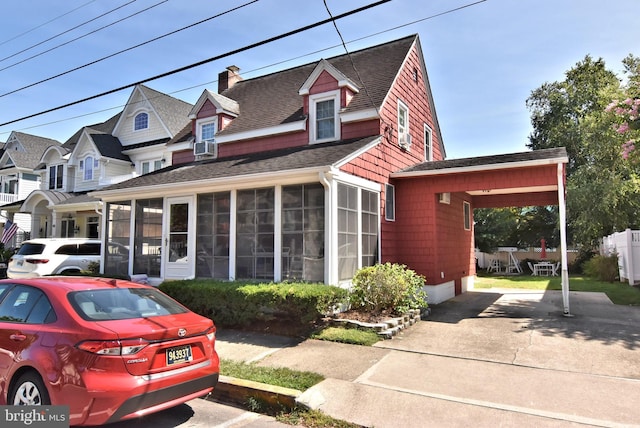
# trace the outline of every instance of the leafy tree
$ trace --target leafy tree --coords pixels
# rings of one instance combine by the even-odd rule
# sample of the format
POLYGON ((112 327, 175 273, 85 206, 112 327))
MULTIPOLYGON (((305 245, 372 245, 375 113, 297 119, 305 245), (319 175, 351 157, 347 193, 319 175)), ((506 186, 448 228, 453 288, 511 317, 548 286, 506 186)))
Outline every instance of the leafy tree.
MULTIPOLYGON (((569 157, 567 176, 567 208, 569 231, 576 243, 594 247, 601 237, 625 228, 637 226, 639 210, 638 194, 640 187, 637 165, 627 162, 621 155, 624 139, 614 126, 619 119, 605 109, 614 99, 623 99, 624 88, 616 75, 605 67, 604 61, 587 56, 567 72, 565 81, 544 84, 532 92, 526 103, 532 114, 533 131, 529 138, 528 147, 535 150, 556 147, 565 147, 569 157)), ((639 60, 630 55, 624 62, 631 83, 638 80, 639 60)))

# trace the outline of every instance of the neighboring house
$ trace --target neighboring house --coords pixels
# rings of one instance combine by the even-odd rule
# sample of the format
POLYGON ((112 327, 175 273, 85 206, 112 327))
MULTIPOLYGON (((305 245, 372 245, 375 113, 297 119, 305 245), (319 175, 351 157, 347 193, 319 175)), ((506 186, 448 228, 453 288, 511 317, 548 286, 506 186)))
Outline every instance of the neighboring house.
POLYGON ((18 231, 13 239, 8 243, 7 247, 13 246, 30 236, 38 237, 40 231, 32 229, 30 212, 10 214, 15 207, 15 203, 24 199, 33 191, 40 188, 40 176, 34 172, 44 152, 50 147, 61 147, 61 143, 52 139, 14 131, 9 136, 0 159, 0 223, 5 223, 8 217, 18 225, 18 231))
POLYGON ((91 191, 150 172, 170 164, 171 158, 165 146, 189 121, 187 116, 192 105, 139 84, 133 90, 124 110, 103 123, 84 127, 78 131, 62 145, 49 144, 47 148, 38 152, 30 171, 40 185, 31 187, 28 192, 22 192, 18 199, 21 203, 12 207, 16 219, 23 213, 32 213, 29 229, 38 230, 41 237, 86 237, 97 238, 101 236, 101 201, 87 194, 91 191))

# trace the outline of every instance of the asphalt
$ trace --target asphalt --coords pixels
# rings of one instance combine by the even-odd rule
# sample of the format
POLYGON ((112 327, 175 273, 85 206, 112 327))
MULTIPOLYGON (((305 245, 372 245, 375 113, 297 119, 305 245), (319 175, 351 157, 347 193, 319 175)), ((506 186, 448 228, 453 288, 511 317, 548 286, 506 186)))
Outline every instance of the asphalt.
POLYGON ((391 339, 384 340, 371 347, 236 331, 218 331, 217 348, 221 358, 319 373, 326 379, 305 391, 284 390, 222 376, 216 400, 239 403, 258 392, 268 399, 315 408, 333 417, 366 427, 546 427, 600 426, 605 427, 640 427, 640 308, 615 305, 602 293, 570 292, 570 316, 564 316, 561 292, 489 289, 468 292, 431 308, 431 314, 391 339))

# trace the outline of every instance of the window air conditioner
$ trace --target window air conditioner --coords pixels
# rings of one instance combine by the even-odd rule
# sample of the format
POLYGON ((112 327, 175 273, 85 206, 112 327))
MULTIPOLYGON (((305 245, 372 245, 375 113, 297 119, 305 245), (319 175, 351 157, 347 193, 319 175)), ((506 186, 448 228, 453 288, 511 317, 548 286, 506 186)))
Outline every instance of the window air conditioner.
POLYGON ((444 192, 446 193, 440 193, 438 194, 439 198, 439 202, 445 204, 450 204, 450 193, 448 192, 444 192))
POLYGON ((411 144, 411 135, 407 133, 402 135, 399 138, 399 146, 404 149, 409 149, 409 148, 411 144))
POLYGON ((217 156, 217 144, 212 140, 206 140, 194 144, 194 155, 210 155, 217 156))

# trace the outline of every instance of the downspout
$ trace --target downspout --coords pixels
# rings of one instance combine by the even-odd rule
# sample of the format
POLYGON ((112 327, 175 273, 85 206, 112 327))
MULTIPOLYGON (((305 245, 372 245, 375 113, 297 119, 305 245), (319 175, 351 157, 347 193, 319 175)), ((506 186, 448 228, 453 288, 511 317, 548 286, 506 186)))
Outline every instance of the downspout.
POLYGON ((329 267, 335 265, 332 262, 334 253, 333 249, 334 233, 333 227, 334 223, 332 216, 333 208, 332 199, 333 201, 333 194, 331 191, 331 183, 323 170, 319 174, 319 179, 325 190, 325 202, 325 255, 324 253, 325 263, 324 270, 325 284, 333 284, 333 279, 331 274, 331 270, 329 267))
POLYGON ((566 225, 566 207, 564 181, 564 165, 558 162, 557 167, 558 197, 560 230, 561 256, 561 279, 562 283, 563 309, 564 316, 570 317, 569 298, 569 280, 567 258, 566 225))

